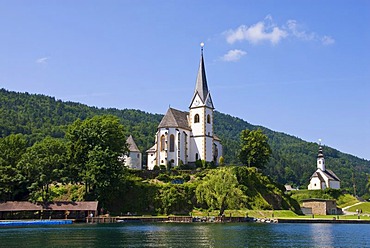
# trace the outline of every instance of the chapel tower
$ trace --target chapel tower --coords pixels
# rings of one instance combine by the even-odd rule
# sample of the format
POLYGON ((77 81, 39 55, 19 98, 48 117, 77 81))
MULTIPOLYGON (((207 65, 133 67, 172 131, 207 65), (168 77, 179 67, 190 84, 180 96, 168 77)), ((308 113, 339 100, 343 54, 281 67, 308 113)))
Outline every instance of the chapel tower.
POLYGON ((204 43, 201 43, 201 54, 195 89, 195 90, 189 109, 189 122, 192 129, 191 142, 193 144, 190 148, 190 161, 204 160, 208 162, 214 161, 215 154, 214 139, 213 127, 214 113, 214 106, 212 100, 211 95, 208 89, 203 54, 203 49, 204 43))
POLYGON ((323 151, 321 146, 320 144, 317 160, 317 168, 323 170, 321 171, 325 171, 326 170, 325 165, 325 159, 323 153, 323 151))

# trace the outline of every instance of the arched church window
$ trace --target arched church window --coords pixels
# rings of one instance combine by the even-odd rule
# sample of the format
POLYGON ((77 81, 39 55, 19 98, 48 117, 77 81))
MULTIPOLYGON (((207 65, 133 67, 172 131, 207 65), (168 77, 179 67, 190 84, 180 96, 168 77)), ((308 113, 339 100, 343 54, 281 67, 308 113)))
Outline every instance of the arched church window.
POLYGON ((199 114, 195 114, 194 119, 194 123, 199 123, 200 119, 199 121, 199 114))
POLYGON ((174 136, 172 133, 170 136, 170 145, 169 143, 170 148, 170 152, 174 152, 174 142, 175 144, 174 136))
POLYGON ((199 158, 199 154, 197 152, 195 155, 195 160, 197 161, 199 158))
POLYGON ((211 123, 211 118, 209 114, 207 116, 207 123, 211 124, 209 123, 211 123))
POLYGON ((163 134, 160 139, 160 150, 163 151, 165 150, 165 137, 163 134))

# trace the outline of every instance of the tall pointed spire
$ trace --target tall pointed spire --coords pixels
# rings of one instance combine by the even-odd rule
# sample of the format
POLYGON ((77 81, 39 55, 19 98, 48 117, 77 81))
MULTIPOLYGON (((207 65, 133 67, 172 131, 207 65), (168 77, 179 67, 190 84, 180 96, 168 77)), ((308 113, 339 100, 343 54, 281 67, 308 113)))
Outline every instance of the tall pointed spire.
POLYGON ((201 55, 199 68, 197 78, 196 85, 195 94, 198 93, 204 104, 209 92, 208 89, 206 75, 204 62, 203 55, 203 50, 204 44, 202 41, 201 46, 201 55))

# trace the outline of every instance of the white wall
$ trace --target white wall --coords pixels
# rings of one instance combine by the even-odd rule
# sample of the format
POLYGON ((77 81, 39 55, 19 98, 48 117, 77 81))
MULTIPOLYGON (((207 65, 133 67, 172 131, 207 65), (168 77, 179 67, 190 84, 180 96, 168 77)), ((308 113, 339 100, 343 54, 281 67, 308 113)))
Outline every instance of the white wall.
POLYGON ((147 158, 147 169, 149 170, 153 170, 153 169, 156 164, 156 153, 154 152, 148 152, 147 155, 148 155, 147 158))
POLYGON ((318 177, 313 177, 312 179, 311 177, 310 184, 308 186, 308 190, 316 190, 321 189, 321 182, 318 177))
POLYGON ((330 185, 329 183, 330 187, 331 188, 336 189, 340 189, 340 182, 338 181, 334 181, 330 180, 330 185))

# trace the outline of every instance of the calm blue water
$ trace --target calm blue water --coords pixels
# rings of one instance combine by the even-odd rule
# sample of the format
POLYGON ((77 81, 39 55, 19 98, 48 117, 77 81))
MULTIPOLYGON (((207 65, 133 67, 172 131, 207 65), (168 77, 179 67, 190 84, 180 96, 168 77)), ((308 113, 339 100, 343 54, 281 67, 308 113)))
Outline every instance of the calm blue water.
POLYGON ((215 224, 206 223, 182 224, 163 223, 147 224, 133 224, 122 223, 118 224, 75 224, 71 225, 17 228, 0 228, 0 247, 127 247, 370 247, 370 225, 364 224, 267 224, 257 223, 215 224))

